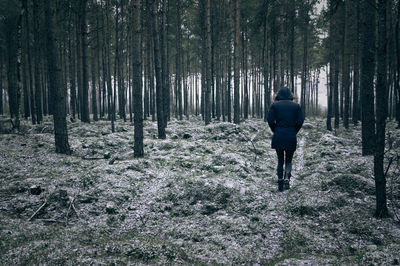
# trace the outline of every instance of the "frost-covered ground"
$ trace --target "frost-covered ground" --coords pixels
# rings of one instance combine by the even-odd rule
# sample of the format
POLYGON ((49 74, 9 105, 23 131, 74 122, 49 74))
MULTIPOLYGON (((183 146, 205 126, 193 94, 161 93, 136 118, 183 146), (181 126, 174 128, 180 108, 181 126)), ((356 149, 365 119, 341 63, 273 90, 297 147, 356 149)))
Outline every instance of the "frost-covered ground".
MULTIPOLYGON (((153 264, 383 264, 400 263, 400 225, 395 216, 399 214, 400 193, 395 164, 389 169, 390 183, 389 207, 393 217, 381 220, 373 218, 374 202, 373 157, 361 157, 360 126, 334 134, 324 130, 325 122, 321 118, 308 121, 298 136, 298 149, 295 154, 292 187, 289 191, 278 193, 275 171, 276 152, 270 149, 270 131, 262 120, 251 119, 238 126, 229 123, 215 122, 205 127, 200 119, 194 117, 189 121, 172 120, 167 129, 167 140, 157 140, 156 122, 145 121, 145 157, 140 159, 133 158, 133 128, 129 122, 116 121, 116 133, 111 133, 108 120, 89 124, 69 123, 69 138, 74 154, 70 156, 55 154, 51 120, 39 126, 29 126, 27 122, 22 128, 23 134, 0 134, 0 264, 153 264)), ((400 131, 389 124, 389 130, 394 141, 391 154, 399 151, 400 131)))

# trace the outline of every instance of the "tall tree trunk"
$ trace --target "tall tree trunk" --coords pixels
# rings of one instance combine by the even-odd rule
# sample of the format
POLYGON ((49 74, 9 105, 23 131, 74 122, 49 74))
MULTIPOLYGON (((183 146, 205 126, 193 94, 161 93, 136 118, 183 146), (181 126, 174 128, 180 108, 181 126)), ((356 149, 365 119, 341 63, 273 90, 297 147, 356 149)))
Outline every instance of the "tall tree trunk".
MULTIPOLYGON (((96 47, 92 46, 91 55, 91 65, 92 91, 92 107, 93 119, 94 121, 98 121, 97 102, 97 89, 96 82, 97 84, 96 73, 96 62, 95 53, 96 47)), ((94 40, 92 40, 92 45, 94 45, 94 40)))
POLYGON ((177 107, 178 109, 178 115, 180 120, 184 119, 183 118, 182 107, 182 75, 183 77, 182 68, 182 43, 181 22, 181 2, 180 0, 176 0, 177 19, 176 30, 176 78, 175 82, 176 90, 175 88, 177 100, 176 101, 178 105, 177 107))
POLYGON ((81 47, 82 43, 81 42, 80 31, 81 19, 78 13, 75 17, 76 22, 76 26, 75 30, 76 36, 76 65, 77 87, 77 96, 76 107, 79 119, 82 119, 82 98, 83 100, 82 94, 83 90, 82 85, 83 85, 82 80, 82 51, 81 47))
MULTIPOLYGON (((263 68, 264 90, 264 119, 265 123, 267 121, 268 111, 271 103, 270 92, 270 88, 268 85, 268 34, 267 36, 268 30, 268 12, 269 14, 268 7, 268 1, 266 0, 264 2, 264 10, 265 8, 264 15, 264 21, 263 25, 264 29, 264 34, 263 39, 264 37, 263 48, 263 63, 264 61, 263 68)), ((253 118, 254 116, 254 110, 253 113, 253 118)), ((253 107, 254 105, 254 100, 253 102, 253 107)), ((292 90, 294 89, 292 86, 292 90)))
MULTIPOLYGON (((327 72, 327 119, 326 124, 327 130, 332 131, 331 118, 332 120, 333 91, 334 81, 333 76, 334 70, 333 72, 334 56, 334 6, 335 0, 330 0, 329 3, 329 14, 330 18, 329 29, 329 75, 327 72)), ((328 66, 327 68, 326 67, 328 73, 328 66)))
POLYGON ((102 117, 104 116, 104 105, 102 105, 102 98, 103 100, 102 94, 102 90, 103 92, 105 91, 105 87, 104 76, 101 76, 101 65, 102 67, 100 60, 101 56, 101 52, 100 52, 102 48, 100 40, 100 33, 99 35, 100 24, 99 19, 100 21, 99 6, 96 6, 96 51, 95 55, 97 59, 96 61, 97 63, 97 67, 98 87, 98 110, 99 108, 98 112, 101 118, 102 117))
MULTIPOLYGON (((333 20, 334 28, 333 35, 334 40, 333 47, 334 52, 333 57, 333 99, 334 121, 334 126, 335 130, 339 128, 340 111, 339 106, 339 66, 340 40, 340 31, 341 33, 339 26, 340 25, 339 20, 339 15, 337 10, 334 16, 334 22, 333 20)), ((343 4, 336 0, 336 5, 340 5, 343 4)), ((336 6, 336 10, 340 7, 336 6)))
POLYGON ((4 111, 3 102, 3 54, 1 48, 0 51, 0 115, 3 115, 4 111))
POLYGON ((210 0, 206 0, 206 39, 205 37, 206 43, 206 79, 205 100, 205 124, 208 125, 211 121, 211 98, 210 100, 211 94, 211 78, 212 80, 211 73, 211 62, 212 58, 211 43, 211 26, 210 5, 210 0))
POLYGON ((11 118, 16 118, 18 111, 18 107, 17 92, 18 88, 17 75, 17 61, 18 63, 17 44, 16 31, 17 25, 13 18, 8 17, 5 20, 6 33, 5 31, 7 62, 7 75, 8 97, 8 101, 10 114, 11 118))
POLYGON ((167 53, 168 45, 167 22, 167 9, 169 1, 167 0, 162 0, 162 17, 161 40, 161 56, 162 72, 163 94, 162 92, 163 98, 163 111, 164 119, 163 117, 164 126, 166 129, 169 118, 170 90, 169 82, 168 63, 168 58, 167 53))
POLYGON ((54 121, 55 144, 57 153, 71 154, 71 150, 68 141, 68 137, 66 117, 66 88, 62 86, 61 77, 61 71, 59 59, 57 55, 56 44, 56 35, 54 32, 54 20, 50 8, 53 1, 45 0, 45 12, 47 32, 46 40, 47 42, 47 53, 46 51, 48 65, 49 79, 49 85, 53 95, 54 103, 53 117, 54 121))
POLYGON ((42 110, 42 89, 40 79, 40 46, 39 23, 39 3, 38 5, 39 0, 33 0, 33 14, 34 36, 34 48, 35 52, 34 57, 34 69, 35 91, 35 101, 36 119, 37 123, 41 123, 43 121, 42 110))
POLYGON ((284 33, 285 35, 284 26, 284 20, 285 14, 284 10, 285 6, 285 0, 280 0, 279 5, 280 5, 279 22, 279 41, 278 62, 278 70, 277 74, 278 88, 284 86, 284 33))
MULTIPOLYGON (((115 130, 115 108, 113 99, 114 97, 115 100, 115 94, 113 98, 113 90, 111 76, 111 52, 111 48, 109 42, 105 42, 105 49, 107 60, 106 66, 107 72, 107 83, 108 105, 108 119, 111 120, 111 129, 113 133, 115 130)), ((111 36, 111 28, 109 14, 110 16, 110 4, 108 0, 106 0, 106 34, 107 36, 111 36)))
POLYGON ((361 11, 363 9, 362 18, 361 45, 362 43, 361 51, 362 55, 361 62, 361 84, 362 118, 362 155, 374 155, 375 137, 375 132, 374 95, 375 52, 375 31, 376 27, 375 16, 375 5, 372 6, 370 1, 362 1, 361 11))
POLYGON ((140 49, 141 41, 141 21, 140 17, 141 13, 141 0, 135 0, 133 6, 134 4, 134 32, 133 55, 132 53, 133 59, 133 95, 135 104, 134 107, 134 157, 141 157, 144 155, 143 146, 143 119, 142 96, 142 89, 141 82, 142 78, 141 67, 141 58, 140 54, 141 48, 140 49))
POLYGON ((116 20, 116 45, 115 58, 117 73, 116 77, 115 77, 118 82, 118 98, 119 114, 120 118, 126 121, 125 102, 125 90, 122 64, 123 66, 123 55, 122 57, 123 49, 123 30, 119 30, 123 25, 123 21, 119 22, 119 14, 123 20, 123 10, 124 6, 123 4, 123 0, 119 0, 119 6, 116 4, 117 11, 116 20), (120 7, 120 11, 117 9, 120 7))
POLYGON ((82 47, 81 45, 82 55, 82 95, 81 118, 82 122, 90 123, 89 112, 88 91, 89 91, 88 84, 88 78, 87 55, 87 40, 86 42, 87 34, 87 27, 86 16, 87 4, 87 0, 82 0, 82 4, 81 29, 81 41, 82 47))
POLYGON ((292 93, 295 93, 295 81, 294 60, 294 56, 295 36, 295 25, 296 13, 296 9, 294 4, 291 4, 289 8, 290 31, 289 34, 289 50, 290 70, 290 85, 292 93))
MULTIPOLYGON (((75 68, 75 57, 74 48, 71 40, 72 36, 68 35, 68 44, 69 60, 69 64, 70 92, 70 105, 72 117, 72 120, 75 120, 76 112, 76 82, 75 77, 76 73, 75 68)), ((72 19, 72 14, 71 10, 69 12, 69 19, 68 23, 69 27, 68 27, 70 32, 73 32, 72 19)), ((71 7, 68 8, 71 9, 73 8, 71 7)))
POLYGON ((380 218, 389 216, 388 215, 386 192, 386 182, 384 170, 385 131, 387 114, 387 68, 386 53, 387 49, 386 14, 386 0, 378 0, 378 34, 377 67, 376 103, 376 144, 374 154, 374 170, 376 194, 376 207, 375 216, 380 218))
POLYGON ((301 89, 301 104, 304 117, 306 116, 306 110, 307 106, 306 101, 307 79, 308 59, 308 27, 309 21, 308 12, 305 12, 304 17, 304 23, 303 28, 304 26, 303 33, 303 61, 302 68, 301 89))
POLYGON ((232 74, 232 54, 231 50, 232 42, 232 34, 234 30, 233 21, 233 0, 229 0, 229 16, 228 29, 227 48, 226 46, 227 52, 227 91, 226 95, 227 111, 227 116, 228 122, 232 122, 231 113, 232 113, 231 106, 232 108, 231 97, 231 83, 232 77, 231 72, 232 74))
POLYGON ((239 18, 240 20, 239 12, 240 14, 239 5, 239 0, 235 0, 235 28, 234 49, 234 123, 236 124, 240 124, 240 104, 239 97, 240 99, 239 90, 240 83, 239 62, 239 33, 240 35, 239 28, 239 18))
POLYGON ((398 124, 397 128, 400 128, 400 1, 398 1, 397 6, 397 12, 396 31, 396 45, 397 65, 397 75, 396 90, 397 94, 396 105, 397 106, 396 111, 396 117, 398 124))
POLYGON ((247 37, 245 37, 245 33, 243 30, 242 37, 242 54, 244 78, 243 83, 244 81, 243 105, 243 110, 244 118, 247 119, 248 117, 249 102, 248 93, 248 83, 247 58, 247 37))
POLYGON ((152 22, 153 30, 154 52, 154 61, 156 77, 156 91, 157 113, 158 137, 160 139, 165 139, 166 137, 165 129, 163 119, 164 118, 163 113, 162 89, 161 65, 160 42, 159 28, 158 21, 158 0, 153 0, 152 7, 152 12, 153 17, 152 22))
POLYGON ((360 12, 359 7, 360 0, 354 0, 355 7, 354 26, 354 34, 355 38, 354 43, 354 53, 353 72, 354 70, 353 79, 353 111, 352 115, 353 125, 357 125, 360 118, 359 97, 359 23, 359 16, 360 12))
MULTIPOLYGON (((28 94, 30 94, 28 89, 31 88, 32 84, 32 80, 30 68, 31 67, 30 62, 30 50, 29 39, 30 41, 29 34, 29 24, 28 17, 27 0, 22 0, 22 6, 25 11, 24 14, 25 42, 26 41, 24 48, 25 52, 23 56, 23 77, 24 99, 24 116, 26 120, 30 115, 31 114, 30 103, 29 99, 33 97, 28 94)), ((34 120, 34 112, 32 115, 33 120, 32 123, 34 120)))
POLYGON ((344 103, 343 124, 344 128, 349 129, 350 97, 350 60, 352 47, 351 44, 351 38, 352 34, 350 25, 352 24, 351 18, 353 14, 352 3, 351 1, 346 1, 344 6, 345 12, 345 22, 344 41, 344 45, 343 50, 344 48, 343 67, 344 65, 342 76, 343 74, 343 85, 342 83, 344 94, 344 103))

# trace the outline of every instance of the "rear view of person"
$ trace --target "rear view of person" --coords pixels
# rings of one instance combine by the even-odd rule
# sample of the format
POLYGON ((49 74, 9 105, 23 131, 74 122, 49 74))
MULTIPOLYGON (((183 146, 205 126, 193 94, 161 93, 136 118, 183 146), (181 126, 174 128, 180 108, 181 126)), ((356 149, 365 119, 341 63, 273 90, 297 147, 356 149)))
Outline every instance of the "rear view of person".
POLYGON ((273 133, 271 147, 277 151, 278 161, 277 173, 278 177, 278 190, 282 191, 290 188, 290 181, 293 155, 296 149, 297 141, 296 135, 303 125, 304 119, 303 113, 299 104, 293 102, 293 96, 290 90, 286 87, 282 87, 275 98, 275 102, 271 105, 267 119, 268 124, 273 133), (285 174, 283 171, 283 165, 285 162, 285 174))

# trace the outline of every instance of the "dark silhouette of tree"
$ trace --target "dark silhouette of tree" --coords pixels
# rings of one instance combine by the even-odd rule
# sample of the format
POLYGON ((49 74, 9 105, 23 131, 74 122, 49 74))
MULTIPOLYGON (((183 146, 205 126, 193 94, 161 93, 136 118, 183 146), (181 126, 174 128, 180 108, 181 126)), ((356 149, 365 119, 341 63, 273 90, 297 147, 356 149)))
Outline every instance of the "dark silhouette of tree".
POLYGON ((361 95, 362 117, 362 151, 363 155, 374 155, 375 123, 374 100, 374 90, 375 56, 375 40, 376 42, 375 34, 376 24, 375 20, 376 7, 372 1, 361 1, 361 10, 364 10, 361 14, 362 25, 360 42, 361 44, 361 95))
POLYGON ((386 180, 384 170, 384 161, 385 139, 387 111, 387 62, 386 58, 387 54, 387 29, 386 8, 387 4, 385 0, 378 0, 378 36, 377 59, 377 73, 376 96, 376 135, 374 155, 374 170, 376 194, 376 205, 375 216, 380 218, 389 216, 388 215, 386 192, 386 180))
POLYGON ((47 57, 49 78, 49 88, 52 92, 54 103, 54 108, 53 112, 54 124, 55 144, 57 153, 70 154, 71 152, 68 141, 68 137, 66 117, 66 88, 62 86, 61 79, 61 67, 56 48, 57 41, 54 26, 55 23, 52 14, 51 6, 54 1, 49 0, 45 0, 45 8, 46 34, 47 32, 46 41, 46 45, 47 49, 46 53, 47 57))
POLYGON ((141 0, 135 0, 133 4, 134 16, 134 28, 133 55, 132 53, 133 61, 133 98, 135 104, 134 107, 134 157, 141 157, 144 155, 143 144, 143 119, 142 96, 142 89, 141 82, 142 78, 141 63, 142 65, 140 53, 141 51, 140 47, 141 43, 141 0))

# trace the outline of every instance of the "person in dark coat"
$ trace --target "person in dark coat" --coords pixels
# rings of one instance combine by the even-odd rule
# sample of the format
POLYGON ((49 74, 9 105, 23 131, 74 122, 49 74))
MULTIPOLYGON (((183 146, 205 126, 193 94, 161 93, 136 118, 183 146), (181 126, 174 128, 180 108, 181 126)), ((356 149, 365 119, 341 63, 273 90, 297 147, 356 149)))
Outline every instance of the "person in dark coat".
POLYGON ((290 181, 293 155, 296 149, 297 142, 297 138, 296 136, 303 124, 304 120, 304 116, 299 104, 293 102, 293 96, 290 90, 286 87, 282 87, 278 92, 275 98, 275 102, 271 106, 267 118, 268 124, 273 133, 271 147, 276 150, 278 158, 278 165, 277 169, 278 181, 278 186, 279 192, 290 188, 290 181), (283 165, 285 162, 285 173, 283 173, 283 165))

